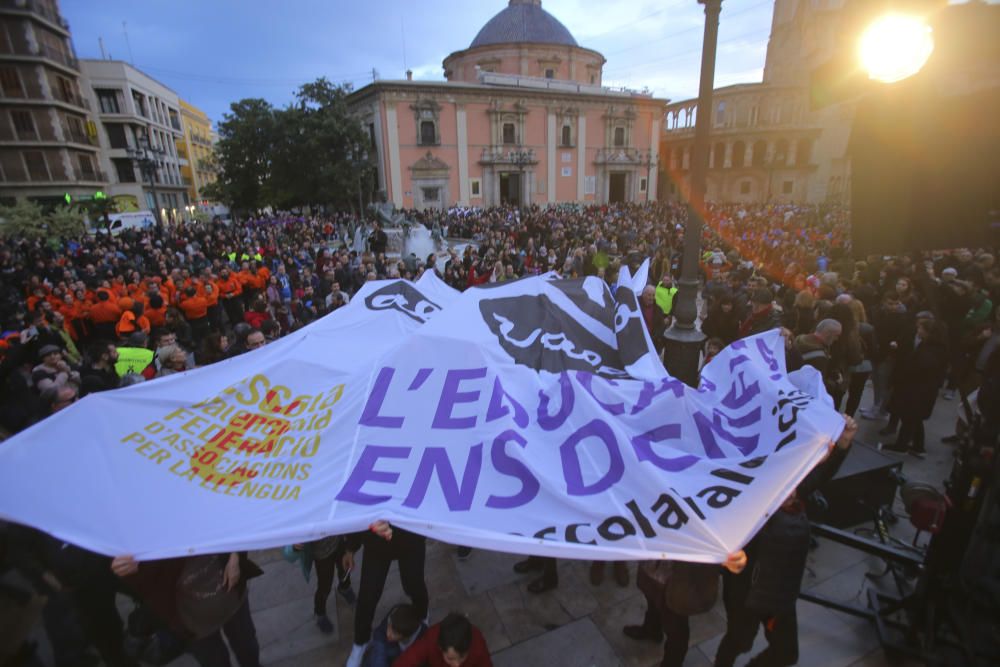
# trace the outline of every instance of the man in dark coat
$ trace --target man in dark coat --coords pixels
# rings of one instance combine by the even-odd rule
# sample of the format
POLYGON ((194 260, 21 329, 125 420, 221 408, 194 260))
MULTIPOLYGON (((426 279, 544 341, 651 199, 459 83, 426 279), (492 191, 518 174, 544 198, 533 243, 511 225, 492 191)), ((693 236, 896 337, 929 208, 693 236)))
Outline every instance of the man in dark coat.
POLYGON ((890 400, 890 412, 900 418, 901 428, 896 442, 884 445, 883 450, 906 453, 907 451, 918 458, 924 458, 925 454, 923 421, 930 417, 940 388, 945 379, 948 365, 948 352, 942 323, 930 320, 918 320, 916 336, 911 347, 901 348, 898 361, 894 369, 892 393, 890 400))

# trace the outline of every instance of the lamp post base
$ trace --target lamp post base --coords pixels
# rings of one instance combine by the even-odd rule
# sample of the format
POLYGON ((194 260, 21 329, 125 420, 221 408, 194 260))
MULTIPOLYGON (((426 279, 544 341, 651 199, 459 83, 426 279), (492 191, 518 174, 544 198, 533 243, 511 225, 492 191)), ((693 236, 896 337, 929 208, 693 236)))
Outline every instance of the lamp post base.
POLYGON ((702 345, 706 337, 698 328, 679 327, 676 323, 664 333, 665 345, 664 362, 667 370, 671 376, 694 388, 698 388, 699 380, 699 364, 702 345))

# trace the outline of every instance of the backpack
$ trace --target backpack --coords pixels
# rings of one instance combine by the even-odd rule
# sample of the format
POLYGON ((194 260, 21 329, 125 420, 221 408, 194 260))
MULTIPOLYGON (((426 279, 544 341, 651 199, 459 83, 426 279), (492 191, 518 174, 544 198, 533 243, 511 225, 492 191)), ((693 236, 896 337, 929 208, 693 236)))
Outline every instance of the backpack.
POLYGON ((659 560, 643 562, 640 566, 637 584, 647 598, 654 601, 674 614, 685 616, 691 616, 709 611, 714 605, 718 596, 719 580, 719 566, 715 564, 692 563, 680 561, 659 560))

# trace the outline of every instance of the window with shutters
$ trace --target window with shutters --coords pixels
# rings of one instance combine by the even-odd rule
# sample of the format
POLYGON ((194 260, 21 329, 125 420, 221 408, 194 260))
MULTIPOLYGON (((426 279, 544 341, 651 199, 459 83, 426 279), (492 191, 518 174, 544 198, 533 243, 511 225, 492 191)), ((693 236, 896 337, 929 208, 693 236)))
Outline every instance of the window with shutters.
POLYGON ((17 136, 18 140, 38 140, 38 134, 32 114, 28 111, 20 110, 11 110, 11 117, 17 136))
POLYGON ((422 120, 420 123, 420 145, 434 145, 437 143, 436 138, 436 123, 432 120, 422 120))
POLYGON ((136 183, 136 178, 135 171, 133 163, 130 159, 124 158, 113 158, 112 161, 118 178, 118 182, 123 183, 136 183))
POLYGON ((82 154, 77 155, 77 162, 82 180, 93 181, 97 180, 95 169, 90 155, 82 154))
POLYGON ((121 113, 121 109, 118 97, 118 91, 113 89, 95 89, 101 112, 103 113, 116 114, 121 113))
POLYGON ((567 124, 562 127, 561 138, 561 145, 565 147, 572 147, 572 130, 571 126, 567 124))
POLYGON ((44 154, 40 151, 24 151, 22 155, 29 178, 29 180, 36 181, 49 181, 51 178, 45 158, 44 154))
POLYGON ((614 147, 625 147, 625 127, 615 127, 614 130, 614 147))
POLYGON ((504 144, 516 144, 516 132, 514 123, 504 123, 502 129, 502 138, 504 144))
POLYGON ((4 67, 0 69, 0 86, 2 86, 4 96, 21 98, 25 97, 24 90, 18 70, 13 67, 4 67))
POLYGON ((124 149, 128 148, 128 143, 123 125, 115 123, 105 123, 104 127, 108 135, 111 147, 117 149, 124 149))
POLYGON ((555 71, 551 68, 546 68, 544 74, 546 79, 554 79, 555 75, 555 71))

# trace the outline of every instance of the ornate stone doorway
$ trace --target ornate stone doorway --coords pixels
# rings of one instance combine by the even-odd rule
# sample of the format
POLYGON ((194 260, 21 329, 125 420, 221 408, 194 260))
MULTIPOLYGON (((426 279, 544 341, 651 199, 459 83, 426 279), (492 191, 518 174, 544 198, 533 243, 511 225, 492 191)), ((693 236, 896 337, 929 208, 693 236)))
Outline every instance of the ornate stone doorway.
POLYGON ((627 174, 623 172, 609 173, 609 190, 608 199, 609 203, 625 202, 627 198, 626 194, 627 174))
POLYGON ((522 202, 521 187, 521 174, 517 172, 501 172, 499 175, 500 186, 499 187, 501 204, 507 204, 516 206, 520 206, 522 202))

